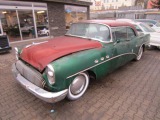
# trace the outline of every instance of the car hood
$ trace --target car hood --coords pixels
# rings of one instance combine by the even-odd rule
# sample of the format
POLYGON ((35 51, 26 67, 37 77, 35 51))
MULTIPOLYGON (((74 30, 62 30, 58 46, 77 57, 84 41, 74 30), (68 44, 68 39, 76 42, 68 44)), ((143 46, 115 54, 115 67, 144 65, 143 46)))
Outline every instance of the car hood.
POLYGON ((152 32, 151 34, 150 32, 151 38, 154 37, 155 37, 158 38, 156 37, 160 38, 160 33, 156 32, 152 32))
POLYGON ((160 32, 160 27, 152 27, 156 32, 160 32))
POLYGON ((40 71, 43 71, 46 66, 51 62, 59 58, 72 53, 84 50, 96 48, 100 48, 102 47, 101 43, 97 41, 93 41, 81 38, 75 37, 65 36, 61 36, 63 37, 58 37, 48 41, 44 43, 38 44, 34 44, 27 47, 23 49, 21 55, 20 53, 20 58, 31 65, 36 68, 40 71))

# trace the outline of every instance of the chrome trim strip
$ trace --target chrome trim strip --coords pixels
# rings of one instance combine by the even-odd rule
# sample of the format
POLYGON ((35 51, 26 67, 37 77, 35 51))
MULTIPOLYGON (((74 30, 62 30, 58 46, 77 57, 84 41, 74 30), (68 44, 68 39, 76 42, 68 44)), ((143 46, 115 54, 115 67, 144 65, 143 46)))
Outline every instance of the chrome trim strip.
MULTIPOLYGON (((100 63, 88 68, 81 71, 72 75, 67 77, 66 79, 70 78, 80 73, 95 67, 101 64, 116 58, 121 56, 126 55, 132 54, 137 56, 137 54, 133 53, 126 53, 124 54, 120 54, 122 55, 115 56, 100 63)), ((149 42, 145 42, 139 47, 141 47, 149 42)))
POLYGON ((104 61, 93 66, 83 70, 79 72, 67 77, 66 79, 70 78, 78 74, 90 69, 102 64, 103 63, 104 63, 111 60, 124 55, 130 55, 130 54, 138 56, 136 55, 138 54, 132 53, 127 53, 119 55, 118 55, 104 61))
POLYGON ((45 41, 41 42, 37 42, 39 43, 31 42, 33 43, 26 46, 24 47, 26 48, 31 47, 31 46, 40 44, 48 42, 49 41, 45 41))

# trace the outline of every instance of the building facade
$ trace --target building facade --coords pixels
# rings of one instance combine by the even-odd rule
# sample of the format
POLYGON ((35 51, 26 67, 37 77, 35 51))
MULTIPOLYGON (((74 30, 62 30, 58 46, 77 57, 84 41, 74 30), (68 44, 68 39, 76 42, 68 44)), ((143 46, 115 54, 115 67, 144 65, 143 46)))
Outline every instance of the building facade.
POLYGON ((110 10, 119 9, 121 7, 134 6, 135 2, 135 0, 92 0, 90 1, 94 4, 91 6, 91 10, 93 11, 100 10, 110 10))
POLYGON ((27 40, 43 37, 56 36, 60 36, 65 34, 66 32, 66 28, 67 28, 74 22, 81 20, 89 19, 89 6, 92 4, 89 2, 80 1, 66 0, 68 1, 62 0, 30 0, 12 1, 8 1, 4 0, 6 1, 0 1, 0 35, 7 35, 11 43, 12 42, 27 40))
POLYGON ((114 9, 119 9, 120 7, 124 7, 124 6, 128 7, 129 6, 133 6, 134 4, 134 0, 104 0, 104 5, 105 9, 111 9, 109 10, 114 9))

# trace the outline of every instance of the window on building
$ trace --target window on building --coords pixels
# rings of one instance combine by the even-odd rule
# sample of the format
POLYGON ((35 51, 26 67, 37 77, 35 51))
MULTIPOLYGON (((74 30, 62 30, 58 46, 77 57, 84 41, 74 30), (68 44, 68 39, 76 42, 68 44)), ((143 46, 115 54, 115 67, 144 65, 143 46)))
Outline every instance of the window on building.
MULTIPOLYGON (((49 29, 48 20, 47 11, 45 10, 37 10, 35 11, 36 21, 37 31, 38 37, 49 36, 50 32, 49 34, 49 29)), ((32 33, 33 35, 35 34, 33 33, 32 33)), ((34 33, 34 30, 33 31, 34 33)))
POLYGON ((45 3, 41 3, 37 2, 37 3, 30 2, 26 2, 8 1, 0 1, 0 20, 2 24, 1 23, 2 30, 1 28, 1 33, 3 29, 3 34, 6 34, 11 42, 17 41, 20 40, 26 40, 30 39, 35 38, 38 31, 34 30, 37 28, 34 26, 38 26, 40 22, 43 26, 46 22, 47 18, 47 11, 46 13, 47 8, 47 4, 45 3), (12 6, 11 7, 5 8, 7 6, 12 6), (34 10, 35 12, 35 13, 33 12, 34 10), (6 9, 3 9, 4 8, 6 9), (38 12, 40 13, 37 13, 38 12))
POLYGON ((110 0, 105 0, 106 3, 110 2, 108 1, 110 0))
POLYGON ((68 29, 72 23, 77 22, 81 20, 86 20, 87 18, 87 7, 82 7, 69 5, 65 5, 65 11, 66 25, 67 30, 68 29))
POLYGON ((2 34, 2 30, 1 19, 0 22, 0 36, 2 34))
POLYGON ((19 19, 20 25, 20 31, 22 35, 23 40, 29 39, 33 38, 31 32, 32 32, 32 28, 34 27, 33 17, 32 10, 18 10, 19 19))
POLYGON ((20 32, 19 27, 17 15, 16 10, 0 10, 0 16, 2 17, 0 17, 2 25, 3 33, 7 35, 10 41, 11 42, 12 42, 16 41, 21 40, 20 32))

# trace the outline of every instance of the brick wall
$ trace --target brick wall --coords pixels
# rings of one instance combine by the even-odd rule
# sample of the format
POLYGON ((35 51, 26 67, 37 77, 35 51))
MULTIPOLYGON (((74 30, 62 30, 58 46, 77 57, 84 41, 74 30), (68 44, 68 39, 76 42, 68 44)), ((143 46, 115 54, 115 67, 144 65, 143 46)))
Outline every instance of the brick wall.
POLYGON ((48 9, 49 24, 50 32, 50 36, 55 36, 53 37, 57 36, 60 36, 65 34, 66 33, 65 22, 65 15, 64 4, 57 3, 51 2, 49 2, 47 3, 48 9))

